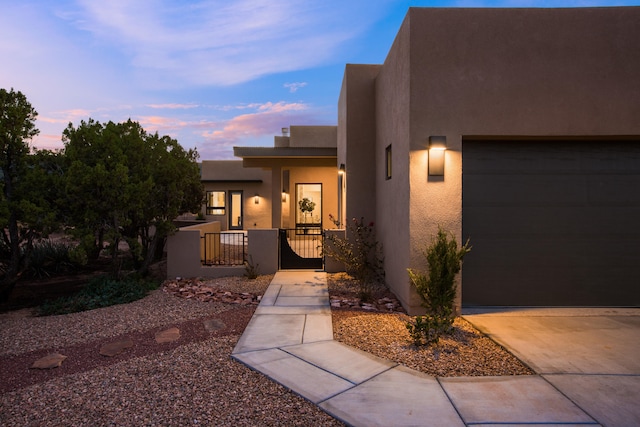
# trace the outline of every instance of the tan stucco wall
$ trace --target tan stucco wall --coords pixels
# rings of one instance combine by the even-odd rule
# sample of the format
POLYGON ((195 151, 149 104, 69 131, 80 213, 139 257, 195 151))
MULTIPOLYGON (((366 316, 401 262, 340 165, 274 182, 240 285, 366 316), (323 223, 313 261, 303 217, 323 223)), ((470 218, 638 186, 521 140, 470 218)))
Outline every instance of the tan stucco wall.
POLYGON ((336 147, 337 141, 337 126, 291 126, 290 128, 289 147, 336 147))
MULTIPOLYGON (((241 160, 234 161, 226 160, 218 160, 214 161, 203 161, 201 175, 205 191, 225 191, 227 199, 226 215, 207 215, 207 220, 220 221, 223 230, 227 230, 229 225, 228 216, 229 207, 228 203, 229 191, 236 190, 243 190, 243 208, 244 224, 243 229, 262 228, 269 228, 273 226, 271 213, 272 201, 271 181, 272 177, 270 172, 260 168, 244 168, 241 160), (259 194, 259 203, 255 204, 255 194, 259 194), (247 182, 249 181, 262 181, 260 182, 247 182)), ((206 201, 202 208, 202 212, 206 212, 206 201)))
POLYGON ((248 260, 257 270, 258 274, 262 275, 275 273, 278 269, 278 256, 279 252, 278 243, 278 229, 253 229, 247 231, 248 237, 248 260))
MULTIPOLYGON (((419 310, 419 300, 410 288, 405 268, 425 268, 421 252, 440 225, 455 234, 459 242, 463 241, 462 230, 462 136, 482 136, 507 139, 516 136, 547 137, 575 137, 617 135, 640 135, 640 24, 640 7, 623 8, 521 9, 410 9, 375 83, 376 126, 375 145, 376 167, 374 182, 377 188, 376 212, 380 239, 384 245, 387 282, 411 313, 419 310), (446 135, 448 148, 445 154, 445 174, 443 178, 427 176, 428 136, 446 135), (384 181, 384 149, 390 142, 393 146, 393 178, 384 181)), ((351 167, 350 146, 365 150, 355 135, 360 131, 370 134, 370 128, 363 119, 357 127, 351 119, 351 110, 370 109, 348 94, 354 81, 369 82, 374 78, 363 69, 347 67, 339 104, 339 125, 346 124, 338 133, 338 157, 347 159, 347 172, 351 167)), ((368 191, 367 182, 347 186, 349 191, 368 191)), ((348 195, 347 210, 351 209, 352 201, 348 195)))
POLYGON ((376 157, 374 146, 376 136, 375 119, 375 93, 374 80, 381 66, 377 65, 354 65, 348 64, 346 68, 338 105, 338 156, 337 165, 346 164, 346 171, 344 180, 346 194, 345 201, 346 211, 344 215, 343 222, 349 221, 353 218, 359 218, 364 217, 366 221, 376 221, 376 191, 375 187, 376 157))
POLYGON ((410 79, 408 37, 408 28, 402 28, 396 39, 375 83, 376 97, 376 141, 375 148, 377 172, 375 176, 377 190, 376 210, 379 238, 383 245, 385 264, 386 281, 405 307, 420 303, 411 299, 413 294, 408 287, 407 264, 410 255, 408 243, 410 239, 412 226, 410 214, 410 196, 411 186, 416 184, 410 181, 409 168, 410 98, 410 79), (392 149, 392 172, 391 179, 386 179, 386 149, 390 144, 392 149))
POLYGON ((627 135, 640 134, 640 78, 640 24, 640 8, 605 8, 573 9, 410 9, 408 21, 411 38, 411 163, 412 183, 427 183, 411 187, 411 265, 425 265, 417 250, 424 247, 425 237, 435 235, 438 224, 455 233, 460 243, 466 236, 462 236, 462 135, 508 136, 516 135, 541 136, 627 135), (444 181, 427 181, 425 143, 429 135, 447 135, 447 146, 444 181))

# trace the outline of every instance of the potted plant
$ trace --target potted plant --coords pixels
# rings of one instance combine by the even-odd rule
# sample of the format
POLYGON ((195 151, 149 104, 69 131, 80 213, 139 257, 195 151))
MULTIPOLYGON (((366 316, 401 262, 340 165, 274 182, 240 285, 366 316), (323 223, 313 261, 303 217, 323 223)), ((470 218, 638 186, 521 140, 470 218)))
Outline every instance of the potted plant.
MULTIPOLYGON (((316 204, 316 203, 305 197, 298 202, 299 208, 303 214, 303 223, 307 224, 307 215, 312 213, 315 208, 316 204)), ((305 227, 304 231, 306 235, 307 229, 305 227)))

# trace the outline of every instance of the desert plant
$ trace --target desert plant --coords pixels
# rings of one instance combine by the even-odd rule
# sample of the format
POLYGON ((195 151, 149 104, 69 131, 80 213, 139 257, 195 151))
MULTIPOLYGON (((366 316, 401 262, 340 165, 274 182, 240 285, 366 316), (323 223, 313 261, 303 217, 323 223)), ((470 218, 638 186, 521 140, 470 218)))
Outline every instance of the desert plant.
POLYGON ((245 272, 244 274, 247 279, 252 280, 256 279, 258 276, 258 270, 259 264, 255 264, 254 265, 253 260, 251 255, 249 255, 247 260, 244 262, 245 266, 245 272))
MULTIPOLYGON (((382 251, 382 244, 377 241, 373 222, 365 223, 364 218, 358 220, 354 217, 348 225, 347 238, 344 239, 334 235, 329 235, 324 239, 322 249, 323 254, 344 264, 346 272, 352 276, 358 283, 360 287, 360 298, 366 301, 371 299, 373 287, 384 281, 384 275, 382 251)), ((338 226, 341 225, 330 215, 330 219, 338 226)))
POLYGON ((437 343, 440 337, 451 330, 454 319, 454 303, 457 287, 454 280, 461 268, 462 259, 471 249, 468 240, 460 249, 455 238, 451 233, 450 238, 440 226, 437 235, 423 253, 426 259, 428 268, 428 274, 408 269, 410 280, 415 287, 422 300, 422 305, 426 310, 426 316, 417 316, 414 322, 408 322, 406 326, 416 345, 437 343))
POLYGON ((76 244, 63 241, 55 241, 48 239, 43 239, 33 244, 32 250, 24 254, 26 261, 26 268, 25 275, 30 278, 41 278, 53 276, 74 271, 81 263, 72 256, 72 254, 77 246, 76 244))

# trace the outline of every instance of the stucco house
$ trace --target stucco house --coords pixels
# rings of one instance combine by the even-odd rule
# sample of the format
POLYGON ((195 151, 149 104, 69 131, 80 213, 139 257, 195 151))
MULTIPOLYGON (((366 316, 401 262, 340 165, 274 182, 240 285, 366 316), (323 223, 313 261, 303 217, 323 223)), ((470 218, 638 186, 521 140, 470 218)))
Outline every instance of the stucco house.
POLYGON ((291 132, 275 138, 273 147, 234 147, 234 154, 243 160, 229 163, 203 162, 203 177, 208 193, 207 213, 232 228, 305 228, 312 233, 332 227, 329 214, 342 220, 361 217, 375 222, 379 241, 383 244, 386 282, 411 315, 420 312, 420 299, 408 281, 407 268, 425 269, 422 251, 440 227, 454 234, 460 244, 469 238, 473 247, 464 262, 459 280, 457 306, 640 306, 640 255, 637 247, 640 237, 640 8, 509 9, 410 8, 383 64, 347 64, 338 101, 338 125, 334 126, 291 126, 291 132), (307 215, 297 207, 304 198, 314 201, 317 210, 307 215), (225 203, 224 212, 215 203, 225 203))
POLYGON ((407 281, 407 268, 424 268, 423 249, 440 226, 454 234, 460 243, 470 238, 473 249, 464 262, 460 280, 458 305, 471 306, 640 306, 640 113, 640 7, 623 7, 613 8, 531 9, 464 9, 410 8, 383 65, 346 65, 339 101, 337 164, 345 164, 344 217, 367 217, 376 222, 379 240, 383 243, 387 283, 411 314, 419 310, 420 300, 407 281))

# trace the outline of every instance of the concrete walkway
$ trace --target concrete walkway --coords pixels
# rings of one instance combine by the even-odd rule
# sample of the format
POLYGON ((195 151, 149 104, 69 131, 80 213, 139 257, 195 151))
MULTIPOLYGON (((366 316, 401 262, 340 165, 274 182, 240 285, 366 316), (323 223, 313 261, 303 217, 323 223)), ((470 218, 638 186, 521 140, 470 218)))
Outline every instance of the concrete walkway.
MULTIPOLYGON (((232 357, 311 401, 339 420, 354 426, 391 426, 548 425, 599 426, 598 412, 584 407, 581 400, 570 398, 545 375, 509 377, 477 377, 435 378, 365 353, 333 340, 332 322, 325 273, 308 271, 281 271, 276 274, 247 328, 234 349, 232 357)), ((636 409, 624 417, 627 423, 614 423, 606 425, 636 425, 640 423, 639 413, 636 409)), ((630 389, 637 401, 638 376, 623 377, 631 383, 630 389)))

